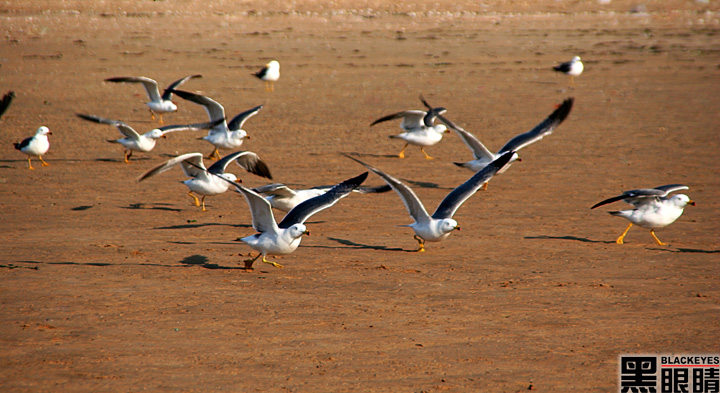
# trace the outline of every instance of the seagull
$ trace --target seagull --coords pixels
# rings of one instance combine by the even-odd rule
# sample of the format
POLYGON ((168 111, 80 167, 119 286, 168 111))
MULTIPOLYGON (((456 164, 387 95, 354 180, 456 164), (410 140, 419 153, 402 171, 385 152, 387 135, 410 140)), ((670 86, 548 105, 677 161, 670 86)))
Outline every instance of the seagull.
POLYGON ((309 233, 304 223, 308 218, 322 210, 327 209, 360 185, 368 177, 368 172, 339 183, 323 194, 307 200, 299 204, 288 212, 280 223, 276 223, 270 203, 267 199, 252 190, 232 181, 238 192, 243 194, 251 210, 253 228, 259 233, 239 239, 260 253, 255 257, 244 261, 246 269, 251 269, 254 262, 262 256, 262 262, 271 264, 278 268, 283 268, 280 264, 266 260, 266 255, 283 255, 291 253, 296 250, 300 243, 302 235, 309 233))
POLYGON ((82 114, 78 113, 77 116, 83 119, 97 123, 115 126, 126 137, 116 140, 108 140, 108 142, 122 144, 125 148, 125 162, 128 163, 133 151, 146 152, 151 151, 155 146, 157 139, 161 138, 165 138, 167 133, 178 131, 207 129, 218 123, 219 121, 204 123, 200 123, 185 125, 172 125, 156 128, 142 135, 138 134, 135 130, 125 123, 121 121, 108 119, 91 115, 82 114))
POLYGON ((14 148, 28 155, 28 168, 31 170, 35 169, 31 163, 31 157, 36 156, 41 160, 43 166, 50 166, 42 159, 42 155, 48 151, 50 146, 48 138, 48 135, 52 135, 48 127, 42 126, 37 129, 35 136, 29 137, 18 143, 13 143, 14 148))
POLYGON ((178 90, 174 93, 182 98, 193 102, 203 106, 208 114, 210 121, 224 119, 209 130, 208 135, 198 139, 203 139, 214 145, 214 149, 207 158, 220 159, 219 149, 236 149, 241 146, 245 138, 250 139, 250 137, 242 127, 247 120, 257 114, 263 105, 256 106, 237 115, 229 122, 225 122, 225 110, 223 106, 209 97, 186 91, 178 90))
POLYGON ((270 179, 272 178, 269 168, 265 162, 255 153, 248 151, 239 151, 226 156, 206 169, 203 163, 202 153, 189 153, 178 156, 150 169, 137 178, 138 183, 148 178, 164 172, 179 164, 186 176, 192 178, 182 182, 191 190, 187 193, 194 199, 195 206, 202 207, 202 211, 207 211, 204 202, 206 196, 218 195, 227 191, 231 184, 222 180, 221 177, 231 181, 239 180, 234 174, 225 172, 230 162, 234 161, 247 171, 256 175, 270 179), (203 196, 200 201, 193 192, 203 196))
POLYGON ((695 202, 684 194, 679 194, 668 196, 671 192, 689 189, 687 185, 677 184, 670 184, 649 189, 640 189, 625 191, 620 195, 601 201, 590 208, 593 209, 620 200, 633 205, 636 209, 620 211, 612 211, 608 214, 622 217, 630 221, 629 225, 616 241, 617 244, 623 244, 624 238, 632 226, 636 224, 644 228, 650 229, 650 233, 658 245, 663 246, 667 244, 660 241, 655 234, 654 230, 670 225, 678 219, 683 213, 685 206, 690 205, 695 206, 695 202))
MULTIPOLYGON (((257 193, 263 195, 269 202, 273 208, 287 212, 299 204, 309 199, 323 194, 330 190, 332 186, 323 186, 300 190, 294 190, 283 184, 277 183, 273 183, 252 189, 257 193)), ((363 194, 372 193, 381 193, 390 191, 392 187, 385 185, 377 187, 358 187, 352 191, 363 194)))
POLYGON ((280 75, 280 65, 278 61, 272 60, 267 64, 259 71, 252 74, 261 80, 265 81, 266 91, 274 92, 274 87, 273 82, 275 82, 279 79, 280 75))
MULTIPOLYGON (((458 126, 443 116, 439 116, 439 119, 458 134, 466 145, 472 150, 475 159, 464 163, 454 162, 455 165, 477 172, 506 152, 511 151, 517 151, 528 145, 540 140, 545 136, 551 134, 555 129, 559 125, 564 121, 569 114, 575 98, 571 97, 564 100, 562 104, 545 119, 531 130, 527 132, 517 135, 510 140, 495 154, 490 151, 472 134, 458 126)), ((511 165, 507 165, 497 173, 503 173, 511 165)), ((482 188, 487 190, 487 183, 485 183, 482 188)))
POLYGON ((427 111, 411 110, 404 111, 385 116, 374 121, 370 126, 386 121, 402 118, 401 128, 407 131, 398 135, 391 135, 390 138, 394 138, 403 139, 406 143, 402 150, 397 156, 401 159, 405 157, 404 153, 409 144, 419 146, 426 159, 434 159, 424 151, 424 147, 431 146, 440 142, 444 133, 449 132, 444 124, 435 125, 433 124, 436 118, 446 112, 446 108, 442 107, 432 108, 422 96, 419 97, 428 110, 427 111))
POLYGON ((570 76, 571 84, 574 84, 574 77, 582 74, 584 67, 579 56, 575 56, 571 61, 565 62, 553 67, 554 71, 560 72, 570 76))
POLYGON ((516 153, 511 151, 506 153, 478 172, 465 182, 450 192, 443 200, 430 217, 422 203, 412 189, 397 179, 388 174, 357 159, 346 154, 347 157, 361 164, 381 177, 391 187, 396 191, 402 200, 407 210, 415 222, 409 225, 415 232, 414 238, 419 244, 418 252, 425 252, 425 241, 436 242, 444 240, 455 230, 460 230, 458 223, 452 218, 458 208, 478 190, 483 183, 487 181, 496 173, 515 158, 516 153))
POLYGON ((4 114, 10 105, 12 101, 15 97, 15 95, 14 91, 10 91, 4 95, 0 101, 0 117, 4 114))
POLYGON ((172 83, 166 88, 161 97, 159 90, 158 84, 155 80, 145 77, 116 77, 105 79, 106 82, 123 83, 142 83, 151 101, 145 103, 148 106, 153 120, 155 120, 155 113, 159 114, 159 123, 163 124, 162 114, 164 113, 177 111, 177 106, 171 100, 174 89, 188 80, 203 77, 199 74, 184 77, 172 83))

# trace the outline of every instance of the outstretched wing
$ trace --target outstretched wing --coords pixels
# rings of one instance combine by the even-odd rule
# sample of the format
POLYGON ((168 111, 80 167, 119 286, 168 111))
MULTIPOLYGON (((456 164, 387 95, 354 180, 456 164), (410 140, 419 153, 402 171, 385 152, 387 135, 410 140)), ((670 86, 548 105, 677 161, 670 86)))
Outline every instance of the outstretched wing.
POLYGON ((78 113, 77 116, 85 120, 101 124, 105 124, 114 126, 126 137, 135 140, 139 140, 140 136, 134 129, 122 121, 109 119, 91 115, 87 115, 78 113))
POLYGON ((225 111, 223 106, 214 100, 206 96, 182 90, 174 90, 174 94, 182 98, 203 106, 208 114, 210 121, 214 121, 220 119, 225 119, 225 111))
POLYGON ((197 123, 184 125, 171 125, 165 126, 158 128, 162 133, 164 135, 171 132, 179 131, 194 130, 198 130, 209 129, 223 122, 225 119, 219 119, 214 121, 201 123, 197 123))
POLYGON ((403 129, 408 130, 419 127, 423 124, 423 120, 426 115, 426 112, 417 110, 407 110, 409 111, 404 111, 385 116, 374 121, 374 122, 369 125, 372 126, 381 122, 402 118, 403 120, 401 126, 403 129))
POLYGON ((188 153, 173 158, 148 170, 138 177, 135 181, 139 182, 164 172, 179 164, 182 168, 187 177, 195 177, 199 174, 205 172, 205 169, 202 158, 202 153, 188 153))
POLYGON ((450 192, 443 200, 433 214, 431 218, 438 219, 452 218, 458 208, 469 198, 478 191, 482 184, 488 181, 507 164, 508 164, 516 153, 511 151, 504 154, 477 172, 468 180, 450 192))
MULTIPOLYGON (((288 228, 297 223, 304 223, 308 218, 317 213, 334 205, 337 201, 346 196, 360 185, 369 176, 367 171, 362 174, 339 183, 323 194, 309 199, 299 204, 289 211, 283 219, 278 225, 279 228, 288 228)), ((263 198, 269 206, 271 205, 263 198)))
POLYGON ((575 98, 571 97, 564 100, 562 104, 545 119, 531 130, 525 133, 517 135, 509 141, 499 150, 498 155, 509 151, 517 151, 524 147, 541 139, 545 136, 551 134, 557 126, 563 122, 567 117, 573 105, 574 99, 575 98))
POLYGON ((468 147, 473 152, 473 156, 477 159, 484 159, 489 161, 494 159, 495 155, 491 152, 472 134, 460 127, 456 125, 448 119, 439 114, 438 119, 449 128, 456 132, 468 147))
POLYGON ((196 74, 194 75, 190 75, 177 80, 169 85, 164 91, 162 95, 162 99, 165 100, 170 101, 175 88, 176 88, 190 79, 200 78, 203 76, 200 74, 196 74))
POLYGON ((666 196, 672 192, 680 190, 689 189, 688 186, 680 184, 671 184, 662 186, 651 189, 640 189, 625 191, 620 195, 612 197, 597 203, 590 208, 593 209, 611 203, 622 200, 637 207, 644 204, 666 196))
POLYGON ((270 179, 273 179, 268 166, 256 153, 249 151, 239 151, 227 155, 213 164, 207 171, 214 174, 220 174, 224 173, 227 167, 232 161, 236 161, 238 165, 247 171, 256 175, 270 179))
POLYGON ((260 105, 245 111, 235 116, 228 124, 228 128, 230 131, 234 131, 238 130, 242 128, 244 123, 250 118, 257 114, 262 107, 263 109, 263 105, 260 105))
POLYGON ((145 77, 117 77, 109 78, 105 79, 106 82, 125 83, 142 83, 145 90, 151 101, 158 102, 161 100, 158 84, 155 80, 145 77))

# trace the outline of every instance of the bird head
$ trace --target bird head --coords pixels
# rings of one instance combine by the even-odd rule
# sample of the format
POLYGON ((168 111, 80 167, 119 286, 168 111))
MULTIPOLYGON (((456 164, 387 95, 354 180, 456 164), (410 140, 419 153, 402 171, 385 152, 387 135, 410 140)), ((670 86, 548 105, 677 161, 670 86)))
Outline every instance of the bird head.
POLYGON ((292 225, 288 230, 291 237, 295 238, 299 238, 303 235, 310 235, 310 233, 307 229, 305 225, 300 223, 299 223, 292 225))
POLYGON ((45 126, 42 126, 37 129, 36 134, 43 135, 52 135, 52 133, 49 129, 49 128, 45 126))

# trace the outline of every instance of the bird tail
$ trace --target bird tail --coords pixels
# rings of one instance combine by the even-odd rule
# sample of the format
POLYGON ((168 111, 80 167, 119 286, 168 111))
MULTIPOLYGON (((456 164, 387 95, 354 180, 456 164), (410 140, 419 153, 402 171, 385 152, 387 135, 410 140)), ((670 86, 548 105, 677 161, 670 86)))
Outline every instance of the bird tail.
POLYGON ((116 140, 107 140, 107 142, 112 143, 120 143, 116 140))
POLYGON ((398 135, 390 135, 389 138, 394 139, 400 139, 400 136, 398 135))
POLYGON ((20 150, 21 148, 21 143, 14 142, 13 145, 15 149, 20 150))
POLYGON ((627 217, 628 215, 629 214, 625 211, 610 211, 608 213, 614 216, 627 217))

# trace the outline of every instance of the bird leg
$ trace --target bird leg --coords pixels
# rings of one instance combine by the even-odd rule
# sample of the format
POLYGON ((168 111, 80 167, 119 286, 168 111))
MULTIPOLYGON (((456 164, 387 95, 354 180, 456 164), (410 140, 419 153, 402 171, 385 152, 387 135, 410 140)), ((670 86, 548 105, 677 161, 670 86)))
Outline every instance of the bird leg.
POLYGON ((194 202, 195 206, 199 207, 200 205, 200 203, 198 199, 193 193, 192 191, 189 191, 188 194, 189 195, 194 199, 194 202))
POLYGON ((423 154, 424 154, 426 159, 434 159, 434 158, 430 156, 424 151, 424 147, 421 147, 420 149, 423 154))
POLYGON ((29 163, 28 169, 32 170, 36 169, 32 166, 31 161, 31 157, 28 157, 28 165, 29 163))
POLYGON ((155 114, 152 109, 149 109, 149 111, 151 115, 151 118, 154 122, 155 118, 155 114))
POLYGON ((164 124, 163 117, 163 113, 158 113, 159 119, 159 124, 162 124, 160 125, 164 124))
POLYGON ((209 154, 208 158, 211 159, 220 159, 221 157, 221 156, 217 147, 215 147, 213 151, 209 154))
POLYGON ((629 223, 628 227, 625 230, 622 234, 616 241, 617 244, 622 244, 624 243, 623 240, 626 235, 630 229, 633 225, 633 223, 629 223))
POLYGON ((481 188, 484 191, 486 191, 488 187, 489 181, 487 181, 484 183, 483 184, 481 188))
POLYGON ((42 162, 42 166, 48 166, 51 164, 46 163, 42 158, 42 156, 38 156, 38 157, 41 161, 42 162))
POLYGON ((265 81, 265 85, 266 91, 270 92, 274 92, 274 85, 272 81, 265 81))
POLYGON ((283 268, 283 266, 275 262, 267 261, 263 255, 262 262, 270 264, 277 268, 283 268))
POLYGON ((132 150, 126 150, 125 153, 125 159, 124 159, 126 163, 127 163, 131 162, 129 160, 132 155, 132 150))
POLYGON ((651 229, 650 233, 651 235, 657 243, 658 245, 663 246, 667 245, 667 243, 665 243, 659 240, 657 236, 655 235, 654 230, 655 229, 651 229))
POLYGON ((401 159, 405 158, 405 154, 404 153, 409 144, 407 142, 401 151, 398 155, 399 158, 401 159))
POLYGON ((414 239, 419 242, 419 250, 418 248, 417 252, 425 252, 425 248, 424 246, 425 240, 416 235, 414 235, 414 239))
POLYGON ((574 85, 574 78, 571 74, 570 76, 570 81, 571 85, 574 85))
POLYGON ((204 212, 208 210, 205 207, 204 200, 206 196, 202 196, 201 203, 202 207, 202 211, 204 212))

